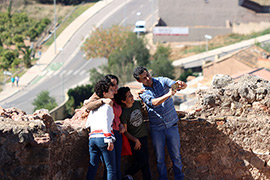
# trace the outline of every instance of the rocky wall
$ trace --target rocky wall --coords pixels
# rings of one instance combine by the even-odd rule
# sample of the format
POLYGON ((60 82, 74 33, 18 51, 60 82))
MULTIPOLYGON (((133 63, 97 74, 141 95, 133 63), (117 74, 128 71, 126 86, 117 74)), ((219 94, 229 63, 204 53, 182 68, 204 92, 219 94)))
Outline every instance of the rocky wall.
POLYGON ((43 180, 49 180, 84 179, 86 173, 88 158, 87 131, 78 127, 78 123, 53 122, 53 120, 47 111, 38 111, 31 115, 27 115, 23 112, 17 109, 11 108, 13 109, 0 109, 0 179, 3 180, 19 180, 23 179, 32 180, 38 179, 43 180))
MULTIPOLYGON (((179 127, 181 139, 181 151, 183 163, 183 169, 187 180, 214 180, 251 179, 270 179, 270 129, 269 106, 269 82, 250 76, 245 76, 236 83, 228 76, 219 75, 214 78, 212 87, 204 91, 200 90, 197 95, 198 99, 198 103, 194 110, 190 111, 179 122, 179 127)), ((27 115, 23 112, 17 109, 12 108, 10 109, 0 109, 0 179, 7 180, 25 179, 64 180, 85 179, 88 165, 88 132, 83 128, 85 121, 75 116, 71 119, 54 122, 48 112, 41 110, 36 112, 32 115, 27 115)), ((149 136, 149 145, 150 163, 153 179, 158 179, 155 160, 154 152, 151 146, 151 139, 149 136)), ((173 168, 168 154, 166 151, 166 159, 169 179, 173 179, 173 168)), ((132 157, 125 156, 122 160, 122 168, 123 172, 132 164, 132 157)), ((101 164, 96 179, 102 179, 103 168, 101 164)), ((133 179, 141 179, 141 175, 139 172, 133 179)))
POLYGON ((181 121, 180 129, 182 142, 182 150, 183 160, 185 167, 185 172, 187 179, 222 179, 226 180, 237 179, 270 179, 270 119, 269 115, 270 91, 270 86, 268 81, 252 76, 246 75, 237 81, 233 81, 229 76, 221 75, 217 75, 213 78, 212 87, 206 90, 201 90, 197 92, 198 103, 194 110, 186 116, 186 121, 181 121))

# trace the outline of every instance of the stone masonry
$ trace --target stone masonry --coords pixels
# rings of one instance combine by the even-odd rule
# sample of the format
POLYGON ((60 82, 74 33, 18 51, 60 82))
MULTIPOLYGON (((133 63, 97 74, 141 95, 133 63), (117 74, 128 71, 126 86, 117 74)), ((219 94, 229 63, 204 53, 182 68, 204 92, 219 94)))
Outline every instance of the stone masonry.
MULTIPOLYGON (((179 122, 181 141, 181 151, 183 163, 183 169, 187 180, 207 180, 258 179, 263 180, 270 179, 270 120, 269 116, 270 110, 270 87, 269 82, 249 75, 242 77, 238 82, 234 82, 229 76, 221 75, 216 75, 213 80, 212 86, 207 90, 200 90, 197 92, 198 102, 195 108, 185 115, 179 122)), ((81 119, 79 114, 75 114, 74 118, 61 121, 54 121, 46 110, 36 111, 33 115, 28 115, 23 112, 15 108, 5 109, 0 108, 0 180, 32 179, 51 180, 64 180, 85 179, 88 165, 88 132, 84 128, 85 119, 81 119)), ((150 167, 152 171, 153 179, 158 179, 155 160, 154 153, 149 140, 150 167)), ((167 152, 166 157, 169 179, 173 179, 173 167, 167 152)), ((122 160, 122 167, 123 171, 131 164, 132 158, 125 155, 122 160)), ((100 166, 97 179, 102 179, 103 168, 101 164, 100 166)), ((133 179, 142 179, 139 172, 133 179)))

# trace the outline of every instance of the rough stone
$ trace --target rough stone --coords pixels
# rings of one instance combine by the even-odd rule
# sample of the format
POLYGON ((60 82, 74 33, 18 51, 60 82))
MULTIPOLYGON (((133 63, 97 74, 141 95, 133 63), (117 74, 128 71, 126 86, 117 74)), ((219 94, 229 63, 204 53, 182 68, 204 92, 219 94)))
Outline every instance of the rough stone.
MULTIPOLYGON (((183 164, 183 170, 186 175, 186 179, 194 180, 207 179, 222 179, 226 180, 237 179, 255 179, 266 180, 270 179, 270 122, 269 111, 270 107, 269 82, 248 75, 235 82, 229 79, 215 80, 216 84, 206 90, 198 90, 197 95, 198 101, 192 112, 183 113, 178 113, 183 119, 178 123, 181 141, 181 152, 183 164)), ((46 111, 39 111, 32 115, 27 115, 23 112, 14 108, 4 109, 0 107, 0 179, 36 179, 53 180, 64 179, 68 180, 79 179, 85 179, 88 165, 88 131, 83 128, 86 119, 82 112, 76 112, 72 119, 68 119, 61 121, 54 121, 46 111)), ((156 168, 156 161, 151 143, 151 138, 149 135, 149 160, 152 173, 153 179, 158 179, 158 174, 156 168)), ((165 158, 168 170, 168 179, 173 180, 173 165, 166 150, 165 158)), ((122 167, 123 173, 131 164, 132 158, 128 156, 122 157, 122 167)), ((103 166, 100 164, 97 179, 102 179, 103 170, 103 166)), ((134 175, 134 179, 141 179, 141 173, 134 175)))

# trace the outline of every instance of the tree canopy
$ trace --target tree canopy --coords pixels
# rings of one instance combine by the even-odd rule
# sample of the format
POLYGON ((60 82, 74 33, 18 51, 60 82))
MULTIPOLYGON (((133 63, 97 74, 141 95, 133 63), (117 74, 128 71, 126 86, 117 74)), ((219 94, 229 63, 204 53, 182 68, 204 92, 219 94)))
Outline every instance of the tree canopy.
POLYGON ((146 47, 145 41, 143 37, 139 37, 124 27, 116 26, 112 26, 111 28, 105 29, 96 29, 89 38, 84 44, 83 49, 85 51, 87 58, 102 57, 108 58, 108 65, 102 66, 100 72, 94 69, 90 70, 90 80, 93 85, 101 76, 107 74, 112 74, 116 75, 119 79, 121 84, 134 80, 133 79, 131 71, 132 72, 135 66, 147 66, 149 63, 149 58, 150 56, 149 51, 146 47))
POLYGON ((174 68, 171 61, 170 62, 169 58, 171 51, 170 47, 166 47, 164 46, 158 45, 157 50, 153 56, 153 61, 152 59, 150 67, 152 70, 152 75, 155 76, 162 76, 167 77, 173 79, 174 79, 174 68))
POLYGON ((74 113, 75 109, 80 108, 82 105, 84 100, 88 99, 93 93, 94 92, 93 88, 94 90, 93 86, 89 85, 80 85, 82 86, 78 86, 72 89, 69 89, 67 94, 69 98, 66 104, 65 105, 68 116, 72 116, 74 113))
POLYGON ((87 59, 99 57, 103 57, 108 58, 113 52, 115 50, 121 49, 123 42, 127 37, 128 36, 128 32, 127 28, 121 26, 117 26, 115 25, 110 28, 105 29, 103 28, 96 28, 91 34, 89 38, 87 38, 83 45, 82 49, 85 53, 87 59))
POLYGON ((21 60, 27 68, 31 66, 31 54, 33 50, 28 46, 25 45, 24 41, 28 39, 28 40, 33 41, 43 32, 46 27, 50 22, 49 18, 45 18, 39 21, 29 18, 27 14, 23 13, 18 13, 18 12, 11 14, 11 2, 7 12, 0 12, 0 47, 5 47, 5 49, 0 51, 1 62, 0 68, 7 70, 11 67, 14 59, 17 65, 19 63, 18 52, 20 52, 23 54, 23 58, 21 60), (16 45, 17 49, 13 50, 10 48, 12 45, 16 45))

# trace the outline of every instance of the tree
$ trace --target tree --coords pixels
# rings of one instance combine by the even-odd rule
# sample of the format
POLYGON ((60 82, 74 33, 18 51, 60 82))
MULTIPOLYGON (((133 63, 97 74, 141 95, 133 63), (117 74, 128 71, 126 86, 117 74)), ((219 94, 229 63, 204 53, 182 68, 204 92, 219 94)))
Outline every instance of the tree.
POLYGON ((185 82, 187 81, 187 77, 191 75, 193 75, 193 73, 192 69, 188 69, 186 70, 182 73, 178 79, 185 82))
POLYGON ((124 83, 132 81, 134 80, 132 75, 133 69, 137 66, 146 66, 149 62, 149 56, 150 58, 149 50, 147 49, 143 39, 142 38, 138 38, 135 33, 129 33, 122 46, 121 50, 116 50, 109 56, 107 72, 116 75, 119 79, 121 84, 126 84, 124 83))
POLYGON ((10 1, 7 12, 8 13, 8 17, 11 18, 11 14, 12 4, 12 0, 10 0, 10 1))
POLYGON ((49 92, 47 91, 41 91, 34 100, 32 104, 35 106, 34 111, 40 109, 44 108, 45 109, 51 110, 56 107, 57 107, 57 104, 55 98, 49 96, 49 92))
POLYGON ((139 65, 142 66, 146 66, 149 62, 149 58, 150 56, 149 51, 146 47, 146 44, 143 38, 138 37, 133 33, 123 27, 117 26, 112 26, 111 28, 105 29, 97 29, 91 36, 84 44, 83 49, 86 54, 87 58, 102 57, 108 58, 108 65, 101 66, 101 72, 96 69, 90 69, 90 80, 92 84, 93 84, 106 74, 112 74, 116 75, 120 79, 120 83, 124 84, 126 82, 133 80, 132 74, 129 72, 132 72, 135 66, 139 65))
POLYGON ((93 86, 94 85, 95 85, 98 80, 103 79, 101 78, 105 76, 105 74, 99 72, 96 68, 92 68, 91 70, 90 68, 89 74, 90 72, 90 76, 89 80, 93 86))
POLYGON ((3 50, 0 57, 0 68, 4 70, 8 70, 11 66, 12 64, 18 56, 15 51, 9 50, 3 50))
POLYGON ((156 52, 153 56, 153 60, 151 63, 150 67, 152 70, 152 75, 155 76, 162 76, 167 77, 173 79, 174 79, 174 68, 171 61, 170 62, 169 58, 171 51, 170 47, 166 47, 159 45, 156 52))
POLYGON ((94 89, 92 85, 81 85, 83 86, 78 86, 72 89, 69 89, 67 94, 69 98, 66 104, 65 103, 66 110, 68 115, 71 116, 74 114, 74 110, 81 107, 83 103, 83 101, 89 98, 93 93, 94 89))
POLYGON ((32 66, 31 61, 31 57, 33 50, 34 49, 29 46, 27 46, 23 43, 18 43, 16 44, 18 51, 19 51, 23 53, 23 61, 25 68, 30 68, 32 66))
POLYGON ((85 53, 87 59, 99 57, 103 57, 108 58, 114 50, 121 49, 124 40, 128 35, 128 31, 125 27, 117 26, 113 26, 110 28, 105 29, 101 28, 96 28, 94 32, 92 32, 89 38, 87 38, 83 45, 82 49, 85 53))
POLYGON ((133 80, 132 73, 135 66, 147 66, 149 62, 150 55, 143 37, 139 37, 135 34, 123 27, 117 26, 112 26, 111 28, 105 29, 97 29, 91 36, 84 44, 83 49, 86 54, 87 58, 102 57, 108 58, 108 65, 101 66, 101 72, 96 69, 90 70, 90 80, 93 84, 103 76, 110 73, 116 75, 120 79, 120 83, 124 84, 125 83, 133 80))

